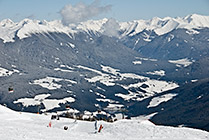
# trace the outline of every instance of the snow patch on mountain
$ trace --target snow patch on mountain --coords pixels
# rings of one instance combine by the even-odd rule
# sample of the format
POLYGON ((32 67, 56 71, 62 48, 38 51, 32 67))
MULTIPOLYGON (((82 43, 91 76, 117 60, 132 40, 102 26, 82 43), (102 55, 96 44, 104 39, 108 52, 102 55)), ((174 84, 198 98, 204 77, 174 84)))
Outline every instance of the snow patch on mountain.
MULTIPOLYGON (((93 83, 97 82, 98 81, 99 81, 103 84, 107 86, 114 86, 115 84, 114 82, 116 78, 114 75, 110 75, 105 73, 103 73, 100 71, 90 68, 83 66, 78 66, 78 68, 80 68, 90 71, 94 72, 100 75, 90 78, 85 78, 88 82, 93 83)), ((117 70, 112 71, 114 70, 111 68, 102 66, 104 71, 109 72, 116 72, 117 70)))
POLYGON ((73 48, 77 47, 72 43, 68 42, 67 45, 72 48, 73 48))
POLYGON ((41 79, 35 80, 31 83, 28 84, 30 84, 39 85, 44 88, 46 88, 50 90, 54 90, 62 87, 62 85, 57 84, 57 82, 64 81, 71 82, 69 83, 75 84, 78 82, 71 80, 67 79, 63 79, 54 77, 46 77, 41 79))
POLYGON ((143 37, 144 36, 143 40, 147 42, 153 41, 150 39, 150 35, 148 35, 145 31, 144 33, 143 37))
POLYGON ((0 77, 4 76, 8 76, 13 74, 13 72, 8 70, 4 68, 1 68, 0 66, 0 77))
POLYGON ((172 39, 173 41, 174 35, 170 34, 170 35, 167 39, 169 43, 172 39))
POLYGON ((107 107, 106 106, 107 111, 109 109, 116 109, 114 110, 119 109, 125 106, 121 104, 115 104, 109 103, 107 107))
POLYGON ((194 29, 189 29, 191 30, 187 30, 186 33, 190 35, 197 34, 201 33, 199 32, 198 31, 194 29))
POLYGON ((73 70, 74 68, 70 66, 66 65, 60 65, 60 67, 69 68, 67 69, 73 70))
POLYGON ((119 69, 115 69, 108 66, 101 65, 103 71, 111 74, 116 75, 120 73, 117 71, 121 71, 119 69))
POLYGON ((200 99, 204 96, 202 95, 201 95, 196 98, 196 99, 200 99))
POLYGON ((142 64, 142 61, 133 61, 133 64, 136 65, 142 64))
POLYGON ((97 92, 96 92, 95 93, 96 95, 101 97, 105 99, 107 97, 102 94, 97 92))
POLYGON ((115 94, 115 96, 120 97, 125 100, 127 101, 130 100, 139 100, 140 102, 141 98, 138 97, 139 93, 130 92, 129 90, 129 94, 127 94, 119 93, 115 94))
POLYGON ((128 90, 129 90, 129 94, 125 94, 119 93, 121 94, 116 94, 116 96, 120 96, 120 97, 125 99, 126 100, 131 100, 129 99, 140 101, 152 96, 156 95, 155 94, 170 90, 175 88, 180 87, 175 83, 170 82, 155 80, 147 78, 143 78, 145 79, 140 79, 144 82, 140 82, 128 85, 120 85, 124 88, 128 90), (146 92, 137 91, 139 92, 132 92, 128 89, 132 89, 133 88, 140 88, 146 92), (142 86, 145 85, 145 87, 142 86))
POLYGON ((70 72, 75 72, 73 70, 75 69, 67 65, 60 65, 60 68, 54 68, 55 71, 70 72))
POLYGON ((0 67, 0 77, 9 76, 13 74, 14 73, 19 73, 20 71, 16 69, 11 70, 13 71, 9 70, 8 70, 4 68, 0 67))
POLYGON ((157 59, 145 58, 139 57, 137 57, 135 58, 143 61, 152 61, 153 62, 157 61, 157 59))
POLYGON ((165 71, 163 70, 158 70, 160 71, 148 72, 145 73, 153 75, 165 76, 165 71))
POLYGON ((56 108, 58 108, 61 106, 58 104, 62 103, 65 104, 67 102, 75 102, 75 99, 71 97, 67 97, 63 99, 45 99, 51 96, 50 94, 40 94, 42 95, 37 95, 33 98, 23 98, 19 99, 16 101, 14 101, 15 104, 20 103, 24 106, 26 107, 31 106, 41 105, 41 103, 44 104, 45 108, 45 109, 40 110, 43 112, 56 108))
POLYGON ((161 35, 165 34, 177 28, 180 23, 174 19, 169 19, 167 20, 168 19, 164 20, 164 26, 163 24, 161 28, 157 28, 154 30, 156 34, 161 35))
POLYGON ((56 71, 69 72, 74 72, 70 70, 67 70, 59 68, 54 68, 55 72, 56 71))
POLYGON ((107 102, 113 103, 117 102, 110 99, 105 99, 99 98, 95 100, 102 102, 107 102))
POLYGON ((196 79, 190 81, 193 82, 193 83, 199 81, 196 79))
POLYGON ((63 80, 61 78, 47 77, 42 79, 36 80, 35 79, 33 83, 30 84, 32 84, 39 85, 43 87, 44 88, 48 88, 46 89, 53 90, 59 88, 61 88, 62 85, 60 85, 54 82, 58 82, 63 80))
POLYGON ((165 95, 161 95, 163 96, 156 97, 152 99, 147 107, 148 108, 152 107, 156 107, 157 106, 163 102, 166 102, 170 100, 178 94, 167 94, 165 95))
POLYGON ((168 62, 175 64, 176 64, 177 67, 182 67, 180 66, 186 67, 190 65, 195 61, 193 60, 194 61, 187 59, 189 58, 183 58, 185 59, 173 60, 169 60, 168 62))
POLYGON ((139 38, 136 40, 134 45, 136 46, 140 40, 139 38))

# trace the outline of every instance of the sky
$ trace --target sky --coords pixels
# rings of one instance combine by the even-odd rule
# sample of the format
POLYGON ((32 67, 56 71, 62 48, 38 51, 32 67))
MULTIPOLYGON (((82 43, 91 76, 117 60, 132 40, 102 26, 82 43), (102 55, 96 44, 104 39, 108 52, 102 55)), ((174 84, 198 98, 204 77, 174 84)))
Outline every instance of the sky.
POLYGON ((65 25, 72 22, 78 22, 93 19, 113 18, 119 21, 129 21, 141 19, 150 19, 154 17, 161 17, 161 18, 169 16, 172 17, 183 17, 192 14, 209 15, 209 0, 0 0, 0 21, 4 19, 10 19, 16 22, 23 20, 25 18, 50 21, 53 20, 62 20, 65 25))

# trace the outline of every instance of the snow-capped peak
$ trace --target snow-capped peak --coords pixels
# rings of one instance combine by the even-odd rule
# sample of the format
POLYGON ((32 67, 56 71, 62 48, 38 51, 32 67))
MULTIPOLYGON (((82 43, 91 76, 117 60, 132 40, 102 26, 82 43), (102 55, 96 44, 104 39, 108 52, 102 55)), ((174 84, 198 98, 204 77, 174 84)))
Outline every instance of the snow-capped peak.
POLYGON ((44 21, 35 20, 27 19, 23 19, 22 21, 15 23, 13 21, 9 20, 4 20, 0 22, 0 38, 3 39, 4 43, 9 42, 14 42, 14 39, 16 35, 21 39, 31 36, 31 34, 41 33, 58 32, 69 34, 70 33, 76 33, 72 29, 62 24, 61 21, 56 21, 58 20, 48 22, 44 20, 44 21))
POLYGON ((101 30, 102 25, 108 21, 108 19, 106 18, 99 20, 87 20, 89 21, 79 23, 76 28, 80 30, 82 30, 88 32, 90 29, 90 31, 99 32, 97 31, 101 30))
POLYGON ((6 27, 4 26, 9 26, 14 24, 14 22, 10 19, 5 19, 1 21, 0 24, 0 25, 6 27))
MULTIPOLYGON (((16 23, 9 19, 7 19, 0 21, 0 39, 3 39, 4 43, 7 42, 14 42, 14 37, 17 36, 21 39, 31 36, 31 34, 39 33, 60 32, 58 33, 73 34, 82 31, 87 32, 92 31, 90 32, 98 33, 96 32, 104 33, 104 27, 105 25, 109 20, 105 18, 101 20, 91 20, 84 22, 83 22, 76 24, 71 24, 68 26, 64 26, 60 20, 50 21, 43 21, 27 19, 23 19, 22 21, 16 23)), ((118 29, 122 32, 124 33, 119 36, 132 36, 143 31, 144 30, 150 30, 155 32, 156 34, 161 35, 165 34, 175 29, 181 28, 190 29, 206 27, 209 27, 209 16, 205 16, 194 14, 193 15, 189 15, 183 18, 178 17, 176 18, 167 17, 163 18, 155 17, 149 20, 136 20, 128 22, 122 22, 114 21, 116 22, 113 22, 118 24, 118 29)))
POLYGON ((175 18, 167 17, 163 18, 155 17, 150 20, 136 20, 132 22, 126 23, 121 23, 122 26, 121 26, 123 30, 127 29, 126 30, 123 35, 127 35, 132 36, 144 30, 153 30, 156 34, 161 35, 165 34, 175 29, 182 28, 189 29, 205 27, 209 27, 209 16, 205 16, 195 14, 191 15, 190 15, 183 18, 178 18, 180 17, 175 18))
POLYGON ((184 18, 184 20, 186 20, 189 24, 200 27, 209 27, 209 16, 204 16, 196 14, 191 14, 193 15, 189 15, 184 18))

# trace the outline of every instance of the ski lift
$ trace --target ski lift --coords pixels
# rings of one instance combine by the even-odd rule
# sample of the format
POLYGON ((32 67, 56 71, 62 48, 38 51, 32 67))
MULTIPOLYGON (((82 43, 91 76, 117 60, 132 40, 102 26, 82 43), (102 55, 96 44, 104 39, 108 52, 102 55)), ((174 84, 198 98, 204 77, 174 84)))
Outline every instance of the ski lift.
POLYGON ((14 91, 13 87, 11 85, 8 89, 9 93, 13 93, 14 91))
POLYGON ((66 106, 66 109, 70 109, 70 105, 68 103, 66 106))

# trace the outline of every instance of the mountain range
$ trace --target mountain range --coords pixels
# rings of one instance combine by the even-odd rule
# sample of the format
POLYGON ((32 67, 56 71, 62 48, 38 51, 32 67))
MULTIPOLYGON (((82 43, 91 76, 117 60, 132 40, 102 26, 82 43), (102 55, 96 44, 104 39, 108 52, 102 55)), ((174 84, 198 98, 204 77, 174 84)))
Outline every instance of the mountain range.
POLYGON ((209 16, 205 16, 194 14, 181 18, 179 17, 175 18, 167 17, 162 19, 157 17, 150 20, 137 20, 129 22, 119 22, 114 19, 91 20, 75 24, 63 25, 61 21, 44 21, 25 19, 19 22, 14 22, 8 19, 0 21, 0 103, 5 105, 15 110, 33 112, 54 112, 65 113, 69 110, 66 106, 70 106, 70 112, 79 112, 83 114, 89 112, 93 115, 98 116, 98 110, 101 110, 103 115, 109 116, 124 112, 127 117, 135 116, 155 114, 150 120, 157 124, 180 126, 181 125, 209 130, 207 117, 209 113, 207 110, 208 105, 207 98, 208 93, 209 63, 209 16), (9 86, 13 88, 13 92, 8 91, 9 86))

